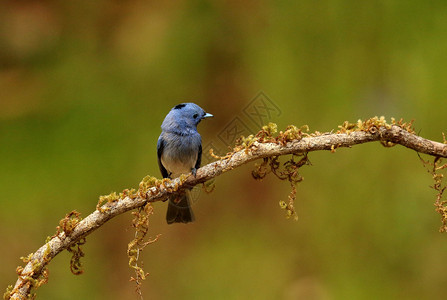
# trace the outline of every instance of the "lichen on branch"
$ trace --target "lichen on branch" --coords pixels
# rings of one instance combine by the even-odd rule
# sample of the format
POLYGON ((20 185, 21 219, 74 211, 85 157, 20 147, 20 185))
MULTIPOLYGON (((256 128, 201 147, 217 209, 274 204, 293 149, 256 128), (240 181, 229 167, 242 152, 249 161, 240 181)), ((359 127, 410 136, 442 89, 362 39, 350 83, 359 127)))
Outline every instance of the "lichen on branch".
POLYGON ((140 262, 140 254, 143 249, 148 245, 153 243, 157 241, 162 234, 158 234, 155 238, 146 240, 146 237, 149 231, 149 220, 150 216, 154 213, 152 205, 149 203, 133 212, 134 218, 132 221, 132 225, 135 230, 135 236, 133 240, 129 242, 128 247, 127 254, 129 258, 129 266, 134 269, 135 273, 135 277, 131 277, 131 281, 134 281, 136 285, 136 291, 142 300, 141 284, 146 278, 149 274, 144 271, 140 262))
POLYGON ((445 173, 447 169, 447 163, 443 164, 441 157, 435 157, 431 163, 429 160, 424 160, 420 157, 422 162, 432 176, 433 180, 433 186, 429 186, 436 191, 436 199, 434 205, 436 210, 441 216, 441 222, 442 224, 439 230, 441 232, 447 232, 447 201, 444 197, 444 193, 447 188, 447 182, 445 182, 445 173))

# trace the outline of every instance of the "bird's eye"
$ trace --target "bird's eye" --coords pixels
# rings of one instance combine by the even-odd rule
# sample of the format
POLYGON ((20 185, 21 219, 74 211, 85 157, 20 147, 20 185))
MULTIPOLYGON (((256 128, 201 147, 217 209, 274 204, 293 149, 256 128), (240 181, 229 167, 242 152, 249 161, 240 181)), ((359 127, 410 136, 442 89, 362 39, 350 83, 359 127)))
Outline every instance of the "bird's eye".
POLYGON ((195 120, 198 116, 198 114, 194 114, 193 117, 195 120))

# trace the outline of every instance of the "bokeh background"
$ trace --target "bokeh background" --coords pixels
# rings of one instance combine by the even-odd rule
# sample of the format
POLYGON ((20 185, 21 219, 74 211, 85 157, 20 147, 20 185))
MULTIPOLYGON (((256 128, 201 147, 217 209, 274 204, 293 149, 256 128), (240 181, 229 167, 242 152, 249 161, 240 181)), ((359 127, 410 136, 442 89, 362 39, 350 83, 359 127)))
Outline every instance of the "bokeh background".
MULTIPOLYGON (((16 282, 15 268, 27 254, 41 246, 67 212, 77 209, 84 217, 95 209, 98 196, 136 186, 145 175, 159 175, 156 159, 156 142, 164 116, 176 104, 192 100, 216 116, 199 124, 204 143, 226 150, 221 138, 237 116, 252 132, 258 129, 244 112, 260 92, 279 109, 269 116, 283 130, 288 124, 309 125, 311 130, 330 131, 346 120, 354 121, 378 115, 415 120, 415 129, 424 137, 440 141, 447 128, 447 3, 443 1, 156 1, 0 1, 0 251, 0 287, 16 282)), ((168 225, 164 222, 166 203, 156 203, 151 223, 151 236, 161 233, 160 240, 144 249, 144 268, 151 274, 143 285, 143 294, 149 299, 341 299, 444 299, 447 292, 447 236, 438 232, 440 220, 433 206, 435 194, 429 187, 432 180, 413 151, 400 147, 384 148, 378 142, 330 152, 310 153, 311 166, 302 167, 303 182, 299 185, 296 204, 299 221, 287 220, 277 202, 288 199, 289 185, 270 176, 260 183, 251 178, 252 163, 217 177, 213 194, 201 193, 194 207, 197 221, 191 225, 168 225)), ((127 244, 133 237, 130 212, 114 219, 86 238, 83 276, 73 276, 69 270, 69 253, 63 252, 51 262, 49 283, 38 289, 38 299, 137 299, 126 254, 127 244)))

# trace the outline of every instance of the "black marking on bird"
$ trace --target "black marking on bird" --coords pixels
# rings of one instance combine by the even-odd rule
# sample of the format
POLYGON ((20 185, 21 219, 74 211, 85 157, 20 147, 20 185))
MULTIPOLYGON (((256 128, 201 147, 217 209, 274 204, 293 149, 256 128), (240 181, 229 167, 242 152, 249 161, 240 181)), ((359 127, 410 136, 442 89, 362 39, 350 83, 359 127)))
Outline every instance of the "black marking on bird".
POLYGON ((174 109, 180 109, 186 106, 186 104, 179 104, 175 106, 174 109))

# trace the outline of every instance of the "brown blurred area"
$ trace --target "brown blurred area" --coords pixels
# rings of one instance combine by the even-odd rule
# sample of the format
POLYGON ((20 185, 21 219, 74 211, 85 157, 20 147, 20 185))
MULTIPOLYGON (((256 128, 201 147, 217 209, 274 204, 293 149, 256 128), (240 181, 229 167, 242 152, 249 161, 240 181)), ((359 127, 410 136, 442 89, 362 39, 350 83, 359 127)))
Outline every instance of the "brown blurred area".
MULTIPOLYGON (((68 211, 77 210, 85 216, 94 210, 99 196, 137 186, 144 175, 160 176, 156 160, 156 143, 163 118, 176 103, 193 101, 215 116, 198 125, 204 144, 223 154, 237 135, 257 132, 261 123, 276 122, 281 130, 290 124, 310 126, 311 131, 330 131, 346 120, 353 121, 381 115, 415 121, 415 129, 424 137, 440 141, 446 129, 447 93, 447 2, 375 1, 364 2, 332 1, 21 1, 0 1, 0 225, 0 284, 5 288, 16 281, 15 268, 25 256, 42 245, 68 211)), ((349 149, 309 154, 312 165, 301 168, 304 180, 298 187, 296 206, 300 218, 297 222, 286 219, 278 203, 288 197, 290 185, 268 176, 262 183, 251 178, 252 163, 217 177, 211 195, 199 190, 194 206, 196 222, 188 225, 164 223, 166 203, 156 203, 151 223, 151 235, 162 234, 159 241, 147 247, 143 253, 144 269, 150 273, 142 288, 146 299, 247 299, 442 299, 447 291, 447 279, 443 266, 447 263, 445 235, 438 233, 439 217, 432 206, 436 195, 429 187, 432 181, 414 152, 398 146, 389 149, 377 144, 365 144, 349 149)), ((127 244, 133 237, 130 213, 116 218, 86 238, 83 276, 74 276, 69 272, 69 253, 62 253, 51 262, 49 282, 37 291, 38 299, 137 299, 126 254, 127 244)))

